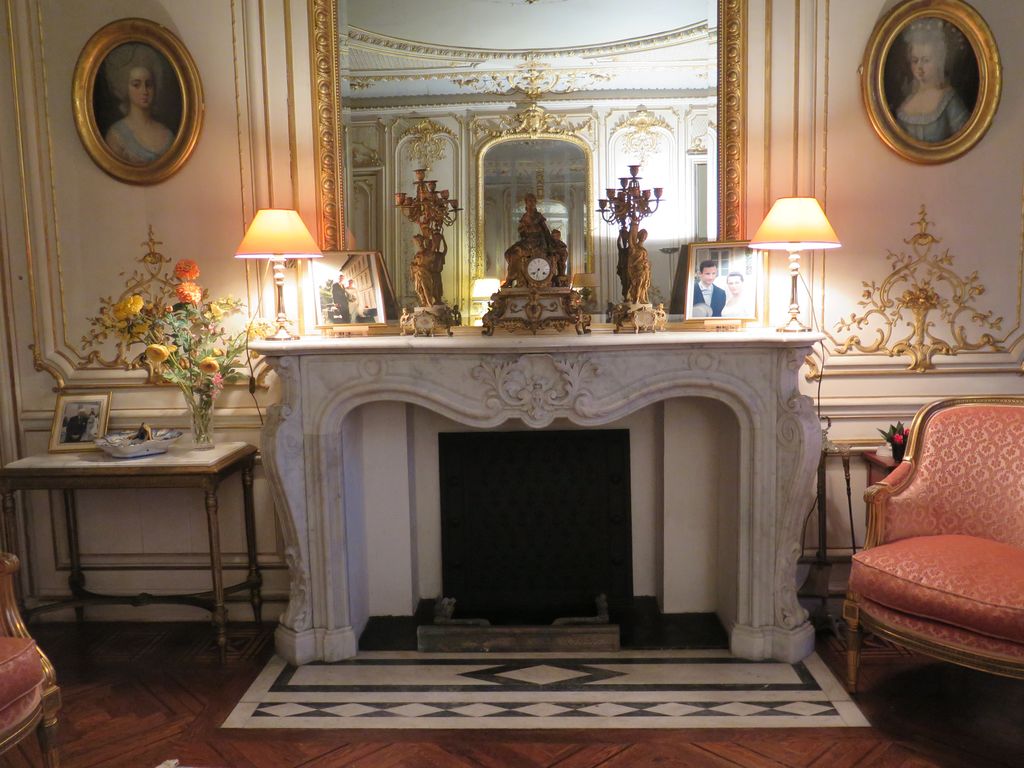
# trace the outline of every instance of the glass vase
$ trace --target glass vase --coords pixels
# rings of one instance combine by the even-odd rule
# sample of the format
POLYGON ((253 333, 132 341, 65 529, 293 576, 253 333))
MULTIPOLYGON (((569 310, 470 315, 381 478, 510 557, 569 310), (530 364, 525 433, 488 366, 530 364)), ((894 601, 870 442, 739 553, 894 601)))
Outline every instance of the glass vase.
POLYGON ((214 448, 213 431, 213 418, 214 402, 213 397, 207 394, 184 392, 186 404, 190 412, 192 437, 195 449, 210 449, 214 448))

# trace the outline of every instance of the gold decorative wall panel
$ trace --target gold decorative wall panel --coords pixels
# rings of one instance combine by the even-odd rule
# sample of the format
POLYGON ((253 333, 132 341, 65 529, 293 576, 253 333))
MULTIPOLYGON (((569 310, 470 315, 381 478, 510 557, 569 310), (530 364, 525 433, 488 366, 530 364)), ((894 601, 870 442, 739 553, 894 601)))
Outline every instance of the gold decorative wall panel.
POLYGON ((976 271, 960 277, 953 269, 954 256, 947 249, 939 251, 935 249, 942 241, 930 232, 925 206, 922 205, 916 225, 917 231, 903 242, 911 246, 911 253, 887 251, 892 272, 880 283, 864 281, 862 298, 857 304, 865 309, 837 322, 835 336, 829 336, 835 344, 835 354, 845 354, 854 350, 866 353, 885 353, 892 357, 903 356, 908 358, 907 371, 925 372, 934 368, 933 358, 937 355, 956 356, 959 352, 983 349, 998 352, 1005 351, 1003 340, 989 332, 1000 330, 1003 318, 980 306, 976 301, 986 291, 976 271), (906 336, 897 336, 905 325, 912 329, 906 336))

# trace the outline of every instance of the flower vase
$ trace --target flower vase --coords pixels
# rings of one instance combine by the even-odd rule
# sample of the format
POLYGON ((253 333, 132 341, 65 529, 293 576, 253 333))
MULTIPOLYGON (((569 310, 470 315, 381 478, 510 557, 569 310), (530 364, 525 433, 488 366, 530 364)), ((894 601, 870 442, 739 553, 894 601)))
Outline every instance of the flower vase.
POLYGON ((212 397, 208 394, 190 393, 184 393, 186 402, 191 416, 191 430, 194 448, 204 450, 214 448, 213 433, 213 418, 214 402, 212 397))
POLYGON ((899 463, 903 460, 905 452, 905 443, 899 443, 893 442, 891 444, 891 448, 893 460, 897 463, 899 463))

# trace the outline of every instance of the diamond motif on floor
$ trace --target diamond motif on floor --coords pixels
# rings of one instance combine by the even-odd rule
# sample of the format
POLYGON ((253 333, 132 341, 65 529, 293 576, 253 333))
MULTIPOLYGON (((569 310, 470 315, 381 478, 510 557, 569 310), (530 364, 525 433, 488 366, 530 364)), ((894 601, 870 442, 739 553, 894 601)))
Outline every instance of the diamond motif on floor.
POLYGON ((451 709, 450 712, 472 717, 484 717, 498 713, 505 712, 504 708, 494 706, 489 704, 478 703, 463 706, 451 709))
POLYGON ((775 711, 807 716, 815 715, 833 710, 831 706, 808 702, 793 702, 782 706, 774 707, 775 711))
POLYGON ((516 708, 515 711, 538 717, 547 717, 571 711, 568 708, 551 704, 543 703, 538 703, 516 708))
POLYGON ((604 717, 613 717, 627 713, 635 712, 637 708, 606 702, 596 705, 594 705, 583 708, 580 711, 604 717))
POLYGON ((719 712, 739 716, 746 716, 766 711, 767 707, 758 706, 740 702, 732 702, 711 708, 710 707, 709 711, 719 712))
POLYGON ((316 710, 296 703, 286 703, 260 707, 259 712, 281 717, 286 717, 309 713, 316 710))
POLYGON ((368 713, 377 711, 375 707, 370 707, 356 703, 346 703, 346 704, 324 708, 324 712, 343 717, 356 717, 368 713))
POLYGON ((698 707, 673 702, 671 703, 666 703, 646 708, 646 711, 666 716, 675 717, 683 716, 691 714, 695 712, 703 711, 704 707, 698 707))
POLYGON ((388 709, 388 712, 405 717, 419 717, 441 711, 439 708, 422 704, 412 703, 388 709))
POLYGON ((576 670, 570 670, 547 665, 538 665, 506 672, 498 673, 495 677, 505 677, 519 681, 541 685, 545 685, 581 677, 587 677, 589 673, 576 670))

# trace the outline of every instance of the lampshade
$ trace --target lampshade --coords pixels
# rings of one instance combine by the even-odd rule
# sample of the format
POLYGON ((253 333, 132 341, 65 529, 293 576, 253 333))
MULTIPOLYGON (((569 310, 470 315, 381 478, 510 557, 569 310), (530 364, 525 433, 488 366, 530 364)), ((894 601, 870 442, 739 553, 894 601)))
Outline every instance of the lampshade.
POLYGON ((498 291, 500 287, 500 280, 497 278, 480 278, 473 281, 471 293, 473 298, 488 298, 498 291))
POLYGON ((767 250, 780 250, 795 251, 809 249, 827 249, 840 247, 841 243, 817 200, 812 197, 785 197, 777 199, 766 217, 749 243, 749 247, 767 250))
POLYGON ((586 272, 573 273, 572 282, 572 286, 575 288, 594 288, 598 285, 596 273, 586 272))
POLYGON ((323 254, 296 211, 287 209, 262 209, 257 212, 236 252, 236 258, 270 259, 283 257, 291 259, 298 258, 321 258, 323 254))

